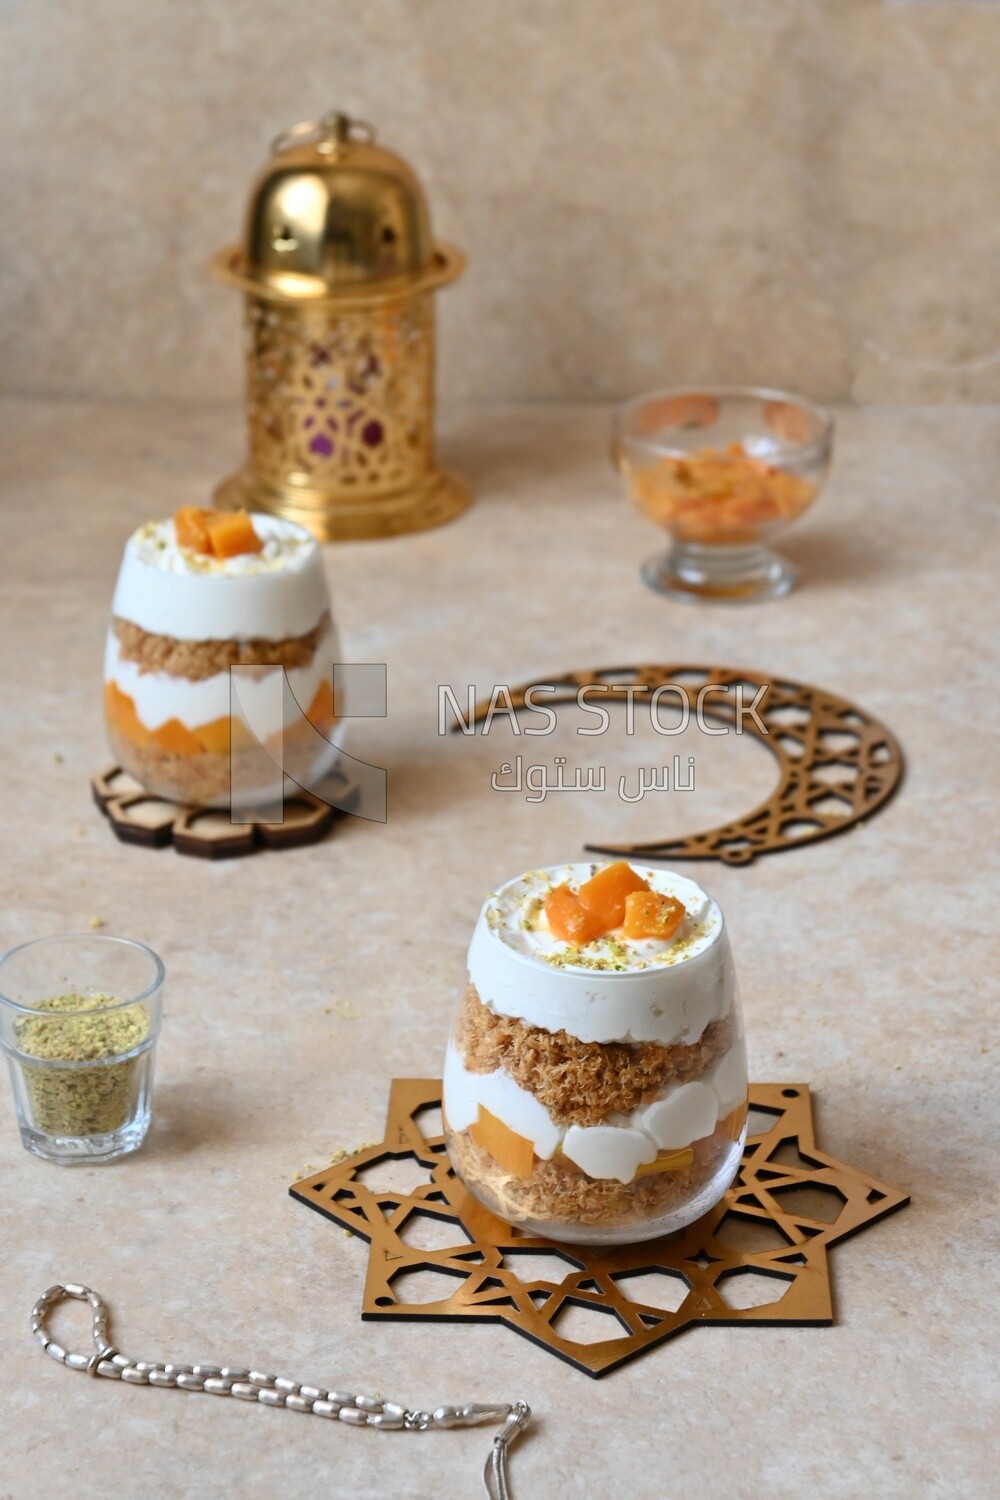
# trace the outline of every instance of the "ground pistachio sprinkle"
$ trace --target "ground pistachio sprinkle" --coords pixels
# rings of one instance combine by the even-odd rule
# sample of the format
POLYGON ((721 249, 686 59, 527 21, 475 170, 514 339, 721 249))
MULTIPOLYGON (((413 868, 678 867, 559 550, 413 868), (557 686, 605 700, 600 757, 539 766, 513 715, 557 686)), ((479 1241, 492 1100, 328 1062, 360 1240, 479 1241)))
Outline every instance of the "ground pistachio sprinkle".
POLYGON ((35 1008, 38 1014, 20 1019, 14 1027, 18 1049, 23 1054, 57 1066, 36 1067, 22 1065, 36 1127, 48 1135, 80 1137, 114 1132, 126 1123, 132 1110, 135 1073, 142 1057, 131 1057, 119 1062, 111 1060, 140 1046, 150 1034, 150 1017, 141 1003, 118 1009, 120 998, 111 995, 67 993, 40 1001, 35 1008), (92 1062, 94 1067, 61 1067, 57 1064, 92 1062))

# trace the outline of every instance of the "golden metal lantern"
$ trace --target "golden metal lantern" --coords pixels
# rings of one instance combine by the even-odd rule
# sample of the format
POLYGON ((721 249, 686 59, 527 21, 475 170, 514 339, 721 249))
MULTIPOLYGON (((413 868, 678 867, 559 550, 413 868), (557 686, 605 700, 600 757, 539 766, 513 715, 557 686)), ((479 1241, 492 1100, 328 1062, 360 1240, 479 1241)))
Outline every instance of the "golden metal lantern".
POLYGON ((434 452, 434 291, 456 279, 466 264, 459 251, 432 238, 426 199, 418 179, 403 159, 375 144, 371 127, 337 113, 293 128, 273 142, 272 157, 251 192, 244 243, 224 250, 213 261, 214 273, 245 294, 249 460, 243 469, 223 481, 214 494, 217 506, 272 512, 301 523, 322 540, 381 537, 443 524, 467 508, 471 495, 462 480, 436 468, 434 452))

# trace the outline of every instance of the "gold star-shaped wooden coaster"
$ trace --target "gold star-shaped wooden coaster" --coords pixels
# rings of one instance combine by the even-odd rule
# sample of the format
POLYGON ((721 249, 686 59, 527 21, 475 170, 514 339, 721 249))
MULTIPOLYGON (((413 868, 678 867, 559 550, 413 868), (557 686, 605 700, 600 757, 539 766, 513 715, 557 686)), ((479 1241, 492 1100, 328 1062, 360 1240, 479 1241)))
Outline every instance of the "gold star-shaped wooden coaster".
POLYGON ((826 1249, 907 1204, 908 1196, 823 1152, 815 1145, 810 1091, 805 1085, 751 1084, 750 1129, 738 1177, 716 1208, 685 1230, 661 1239, 621 1248, 565 1246, 515 1230, 485 1210, 463 1189, 450 1168, 441 1131, 439 1080, 393 1080, 384 1141, 292 1185, 289 1193, 371 1244, 361 1319, 501 1321, 591 1376, 599 1377, 693 1324, 828 1325, 834 1319, 826 1249))

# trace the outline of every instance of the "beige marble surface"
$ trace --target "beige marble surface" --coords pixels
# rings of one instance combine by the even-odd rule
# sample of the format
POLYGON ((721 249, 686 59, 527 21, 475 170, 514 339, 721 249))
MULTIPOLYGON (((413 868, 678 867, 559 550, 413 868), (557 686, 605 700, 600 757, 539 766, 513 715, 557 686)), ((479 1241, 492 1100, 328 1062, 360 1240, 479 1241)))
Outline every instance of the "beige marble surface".
MULTIPOLYGON (((996 1105, 987 1004, 995 995, 996 662, 987 655, 997 587, 988 567, 998 457, 995 409, 844 411, 829 490, 785 548, 802 567, 802 587, 782 603, 734 610, 676 606, 642 590, 636 570, 657 537, 621 500, 606 462, 606 412, 599 408, 469 408, 448 419, 444 447, 477 487, 475 508, 444 531, 328 551, 329 573, 348 656, 389 663, 389 714, 351 742, 389 768, 390 818, 385 827, 349 821, 323 846, 216 866, 116 844, 89 800, 88 775, 107 760, 98 701, 102 635, 120 545, 133 524, 204 497, 239 452, 239 414, 233 406, 114 406, 29 402, 5 403, 2 907, 1 945, 88 924, 148 940, 165 958, 169 983, 151 1137, 141 1154, 111 1167, 59 1170, 21 1152, 6 1087, 0 1095, 0 1192, 3 1256, 0 1304, 0 1495, 16 1500, 77 1495, 453 1497, 475 1494, 485 1435, 383 1436, 189 1396, 89 1382, 46 1361, 26 1333, 31 1302, 54 1279, 84 1279, 110 1298, 122 1347, 139 1357, 245 1362, 429 1405, 444 1399, 526 1397, 539 1420, 514 1461, 518 1497, 663 1496, 984 1497, 993 1490, 988 1431, 996 1406, 988 1196, 995 1181, 996 1105), (813 1084, 825 1147, 912 1193, 913 1206, 834 1251, 835 1327, 695 1330, 596 1384, 503 1328, 360 1324, 365 1247, 285 1196, 298 1170, 381 1134, 389 1078, 437 1068, 480 898, 501 876, 577 853, 585 834, 640 831, 640 813, 593 793, 531 808, 488 787, 512 740, 437 737, 436 683, 491 685, 563 668, 644 660, 714 661, 800 677, 854 698, 897 731, 909 759, 906 785, 889 809, 846 837, 741 870, 690 865, 725 905, 744 990, 752 1076, 813 1084)), ((660 826, 691 829, 748 807, 771 786, 769 757, 745 742, 688 735, 699 789, 664 801, 660 826)), ((625 770, 660 753, 647 735, 629 743, 618 728, 602 747, 610 770, 625 770)), ((73 1318, 58 1325, 80 1347, 85 1326, 73 1318)))
POLYGON ((469 274, 441 299, 444 391, 457 399, 615 399, 654 384, 752 379, 801 387, 822 398, 899 401, 1000 400, 1000 266, 994 249, 1000 190, 994 155, 1000 112, 1000 5, 964 0, 582 0, 566 5, 534 0, 340 0, 324 8, 298 0, 86 0, 46 6, 21 2, 0 7, 0 60, 5 108, 0 265, 3 391, 64 396, 207 398, 240 390, 238 298, 209 280, 207 258, 237 236, 250 183, 274 133, 337 105, 376 122, 383 139, 411 158, 427 182, 438 230, 469 251, 469 274))

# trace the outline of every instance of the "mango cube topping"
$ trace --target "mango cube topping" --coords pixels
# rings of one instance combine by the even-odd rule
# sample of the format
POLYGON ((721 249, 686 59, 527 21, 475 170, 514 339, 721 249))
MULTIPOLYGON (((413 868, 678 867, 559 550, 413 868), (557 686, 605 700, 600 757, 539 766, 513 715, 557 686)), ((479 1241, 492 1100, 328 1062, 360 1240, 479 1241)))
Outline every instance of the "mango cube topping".
POLYGON ((609 931, 623 923, 625 917, 626 897, 633 892, 649 889, 648 882, 640 876, 624 861, 617 861, 607 866, 582 885, 578 893, 580 902, 595 916, 605 923, 604 932, 609 931))
POLYGON ((255 531, 250 517, 244 512, 214 512, 197 506, 189 505, 180 508, 173 516, 176 541, 179 546, 205 556, 221 559, 248 553, 260 553, 264 544, 255 531))
POLYGON ((669 940, 675 935, 686 914, 686 908, 676 898, 649 890, 632 893, 627 897, 624 924, 624 937, 636 940, 645 939, 669 940))
POLYGON ((206 555, 211 555, 211 546, 206 522, 209 512, 202 508, 192 505, 186 505, 177 510, 173 517, 175 535, 178 546, 206 555))
POLYGON ((545 900, 544 908, 549 930, 555 938, 574 946, 582 946, 619 930, 625 938, 634 940, 651 939, 667 941, 673 938, 686 915, 686 907, 676 898, 658 893, 625 861, 617 861, 598 871, 575 892, 565 883, 551 890, 545 900))
POLYGON ((609 930, 600 917, 588 911, 578 896, 572 892, 568 884, 564 884, 549 892, 545 902, 545 912, 550 930, 556 938, 576 946, 581 946, 602 936, 609 930))
POLYGON ((218 558, 225 558, 248 553, 259 553, 264 545, 255 531, 250 517, 244 511, 212 513, 206 523, 213 554, 218 558))

